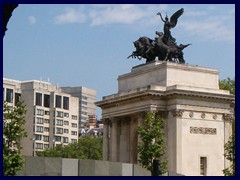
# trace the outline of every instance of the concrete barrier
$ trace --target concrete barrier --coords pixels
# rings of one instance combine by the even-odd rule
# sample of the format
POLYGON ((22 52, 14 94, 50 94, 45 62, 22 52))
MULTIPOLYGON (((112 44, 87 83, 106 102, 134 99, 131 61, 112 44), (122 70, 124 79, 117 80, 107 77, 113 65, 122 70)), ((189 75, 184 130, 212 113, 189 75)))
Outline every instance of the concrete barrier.
POLYGON ((87 160, 64 158, 40 157, 24 156, 25 161, 25 165, 23 170, 18 172, 16 176, 150 176, 151 174, 150 172, 140 166, 136 164, 124 163, 107 161, 93 160, 87 160))

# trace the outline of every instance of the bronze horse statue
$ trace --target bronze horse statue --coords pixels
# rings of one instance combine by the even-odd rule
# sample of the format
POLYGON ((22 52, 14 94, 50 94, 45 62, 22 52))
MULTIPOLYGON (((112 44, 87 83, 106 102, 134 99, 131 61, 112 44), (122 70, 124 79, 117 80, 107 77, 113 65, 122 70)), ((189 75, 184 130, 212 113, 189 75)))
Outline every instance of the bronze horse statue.
POLYGON ((154 61, 157 57, 159 61, 169 61, 181 63, 185 63, 185 61, 183 57, 183 53, 182 50, 186 47, 190 45, 191 44, 183 45, 179 45, 179 46, 175 44, 175 46, 171 47, 163 43, 162 40, 163 35, 162 34, 158 32, 156 32, 156 34, 158 33, 159 37, 155 38, 155 40, 153 40, 147 37, 141 37, 137 40, 133 42, 134 46, 135 46, 136 50, 132 52, 132 54, 127 58, 131 58, 130 57, 141 59, 144 58, 146 59, 146 63, 153 61, 154 61))
POLYGON ((183 14, 184 10, 185 9, 181 8, 171 16, 170 21, 169 21, 167 16, 163 20, 161 13, 157 13, 158 16, 159 14, 161 19, 164 23, 164 32, 165 33, 156 31, 156 33, 157 37, 153 40, 147 37, 141 37, 133 43, 136 49, 136 50, 132 52, 132 53, 128 58, 132 57, 140 59, 145 58, 147 63, 155 60, 157 56, 159 61, 170 61, 178 63, 185 63, 182 50, 190 45, 191 44, 183 45, 184 44, 177 45, 176 42, 175 38, 173 38, 171 34, 170 29, 175 27, 177 24, 178 18, 183 14))

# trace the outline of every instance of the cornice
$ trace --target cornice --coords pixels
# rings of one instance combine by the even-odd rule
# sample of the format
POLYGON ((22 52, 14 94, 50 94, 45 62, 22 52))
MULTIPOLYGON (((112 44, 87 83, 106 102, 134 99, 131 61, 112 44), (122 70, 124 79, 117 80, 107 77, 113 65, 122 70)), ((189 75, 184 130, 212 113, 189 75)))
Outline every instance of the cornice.
POLYGON ((179 89, 175 89, 164 91, 155 90, 151 90, 149 87, 147 90, 130 93, 123 95, 120 94, 122 93, 116 94, 115 94, 111 97, 109 97, 101 101, 96 102, 95 104, 100 107, 110 106, 115 105, 119 105, 123 103, 128 103, 129 101, 134 102, 141 101, 144 99, 148 99, 157 98, 161 97, 161 99, 165 98, 169 99, 169 98, 181 96, 188 97, 206 98, 209 99, 222 100, 234 102, 235 98, 235 96, 234 95, 230 95, 214 93, 200 92, 183 90, 179 89))
POLYGON ((165 69, 167 70, 169 68, 180 69, 188 71, 200 72, 214 74, 219 74, 218 70, 216 69, 205 67, 193 65, 185 64, 180 64, 169 62, 152 62, 154 63, 144 65, 140 65, 132 68, 131 72, 129 73, 124 74, 119 76, 118 79, 118 80, 127 78, 128 77, 133 77, 140 74, 147 73, 153 71, 157 69, 165 69))

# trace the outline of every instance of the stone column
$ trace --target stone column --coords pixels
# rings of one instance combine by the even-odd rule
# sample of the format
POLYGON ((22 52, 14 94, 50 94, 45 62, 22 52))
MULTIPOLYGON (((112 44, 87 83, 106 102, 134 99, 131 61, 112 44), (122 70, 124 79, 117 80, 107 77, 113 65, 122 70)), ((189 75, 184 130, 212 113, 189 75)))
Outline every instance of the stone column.
MULTIPOLYGON (((144 112, 139 112, 136 114, 137 118, 137 127, 141 126, 143 124, 145 116, 146 113, 144 112)), ((141 141, 141 139, 139 133, 137 136, 137 146, 141 141)), ((139 153, 137 153, 137 162, 139 159, 139 153)))
POLYGON ((110 157, 111 155, 110 159, 111 161, 115 161, 116 163, 118 155, 118 151, 117 147, 118 148, 117 144, 118 140, 118 135, 117 131, 118 131, 117 127, 118 123, 117 125, 117 120, 116 118, 112 118, 110 119, 112 124, 111 131, 110 140, 111 138, 111 152, 110 157))
MULTIPOLYGON (((229 138, 232 134, 232 124, 233 116, 232 114, 228 114, 224 113, 222 117, 222 118, 224 122, 224 144, 226 144, 228 142, 229 138)), ((224 159, 224 168, 226 168, 230 166, 231 165, 230 161, 225 158, 224 159)))
POLYGON ((108 119, 104 119, 103 122, 104 125, 103 130, 103 159, 104 161, 108 161, 109 159, 109 140, 110 136, 109 131, 109 121, 108 119))
POLYGON ((130 163, 132 163, 136 164, 137 162, 137 143, 138 139, 137 130, 138 125, 136 119, 137 121, 137 117, 132 115, 130 121, 130 138, 129 136, 130 144, 129 142, 130 146, 130 163))
POLYGON ((179 109, 174 109, 176 110, 172 110, 171 112, 173 119, 172 117, 173 124, 172 122, 172 127, 167 127, 170 128, 174 128, 171 130, 175 131, 175 134, 172 134, 173 138, 174 139, 171 139, 173 147, 171 148, 174 148, 172 152, 174 153, 169 156, 173 158, 172 164, 173 163, 171 166, 172 166, 174 173, 180 173, 181 175, 182 167, 182 116, 184 111, 179 109))
MULTIPOLYGON (((165 141, 165 146, 168 147, 168 116, 169 112, 165 110, 160 110, 162 111, 157 111, 157 115, 165 121, 164 131, 165 141)), ((168 157, 169 157, 167 148, 166 147, 166 152, 164 156, 163 155, 163 159, 168 159, 168 157)))
POLYGON ((119 160, 120 162, 124 162, 127 163, 128 161, 128 157, 127 142, 128 144, 127 135, 127 121, 126 117, 122 117, 120 122, 121 130, 119 134, 120 141, 119 142, 119 160))
POLYGON ((231 137, 232 131, 232 124, 233 116, 232 114, 228 114, 224 113, 222 117, 223 117, 224 123, 224 129, 225 127, 224 132, 224 143, 226 143, 229 139, 230 135, 231 137))

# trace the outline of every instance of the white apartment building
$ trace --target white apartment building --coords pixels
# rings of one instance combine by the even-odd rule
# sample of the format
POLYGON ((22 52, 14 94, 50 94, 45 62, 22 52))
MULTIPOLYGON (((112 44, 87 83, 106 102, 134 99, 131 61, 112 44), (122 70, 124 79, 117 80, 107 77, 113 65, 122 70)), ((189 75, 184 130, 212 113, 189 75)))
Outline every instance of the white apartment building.
POLYGON ((25 129, 27 132, 27 137, 22 140, 22 154, 30 156, 32 155, 36 155, 36 151, 40 151, 46 148, 52 147, 58 145, 66 145, 70 143, 77 142, 78 138, 78 123, 79 101, 77 97, 74 97, 69 94, 62 92, 62 90, 53 85, 48 82, 36 81, 37 80, 27 81, 23 81, 23 82, 10 79, 3 78, 3 99, 8 102, 8 105, 14 107, 19 100, 19 99, 23 100, 27 110, 26 116, 26 120, 25 129))
POLYGON ((95 117, 96 120, 96 104, 95 106, 96 98, 96 91, 92 89, 81 86, 79 87, 61 87, 62 91, 66 93, 70 94, 75 97, 78 97, 79 99, 79 114, 78 112, 79 120, 79 132, 83 126, 84 127, 87 123, 88 125, 92 122, 89 122, 90 119, 94 117, 95 117))

